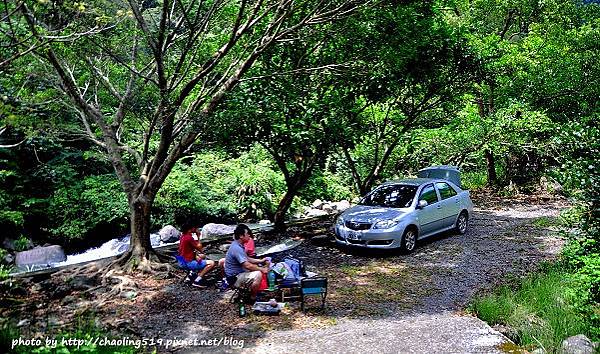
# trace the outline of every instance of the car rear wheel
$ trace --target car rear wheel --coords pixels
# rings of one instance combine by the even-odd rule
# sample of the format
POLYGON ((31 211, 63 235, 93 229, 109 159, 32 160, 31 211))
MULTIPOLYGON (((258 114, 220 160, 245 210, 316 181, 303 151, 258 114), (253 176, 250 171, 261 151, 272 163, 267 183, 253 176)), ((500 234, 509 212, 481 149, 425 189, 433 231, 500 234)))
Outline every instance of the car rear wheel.
POLYGON ((455 227, 455 231, 459 234, 465 234, 467 230, 468 226, 468 217, 467 213, 464 211, 462 212, 461 212, 457 219, 455 227))
POLYGON ((411 227, 406 229, 403 235, 401 245, 402 250, 406 251, 408 253, 413 252, 416 246, 417 236, 417 231, 413 228, 411 227))

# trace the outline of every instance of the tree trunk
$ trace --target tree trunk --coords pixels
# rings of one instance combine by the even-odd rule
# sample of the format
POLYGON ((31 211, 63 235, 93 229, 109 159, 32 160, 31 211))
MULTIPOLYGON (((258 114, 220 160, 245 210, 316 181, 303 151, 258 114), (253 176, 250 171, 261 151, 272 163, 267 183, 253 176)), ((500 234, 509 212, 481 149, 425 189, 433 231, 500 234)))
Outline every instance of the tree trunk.
POLYGON ((285 217, 288 211, 292 204, 294 198, 297 194, 300 188, 299 186, 305 184, 298 181, 291 186, 293 187, 289 187, 284 196, 278 205, 276 211, 274 215, 274 223, 276 230, 285 230, 285 217))
POLYGON ((491 186, 493 186, 497 185, 497 176, 495 168, 495 159, 494 155, 492 151, 488 149, 485 150, 485 155, 487 166, 487 173, 488 179, 487 184, 491 186))
POLYGON ((130 221, 131 233, 129 250, 131 258, 138 260, 149 260, 154 253, 152 247, 150 240, 150 219, 151 209, 154 199, 141 197, 130 203, 130 221))

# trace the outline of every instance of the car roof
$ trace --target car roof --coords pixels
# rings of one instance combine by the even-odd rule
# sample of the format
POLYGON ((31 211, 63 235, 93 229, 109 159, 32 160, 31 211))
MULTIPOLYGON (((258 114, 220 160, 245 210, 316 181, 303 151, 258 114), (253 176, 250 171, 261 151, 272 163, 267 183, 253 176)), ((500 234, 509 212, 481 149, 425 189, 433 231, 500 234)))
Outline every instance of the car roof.
POLYGON ((385 182, 384 185, 397 184, 401 184, 419 186, 426 183, 430 183, 436 181, 442 181, 442 179, 426 178, 408 178, 410 179, 393 180, 385 182))

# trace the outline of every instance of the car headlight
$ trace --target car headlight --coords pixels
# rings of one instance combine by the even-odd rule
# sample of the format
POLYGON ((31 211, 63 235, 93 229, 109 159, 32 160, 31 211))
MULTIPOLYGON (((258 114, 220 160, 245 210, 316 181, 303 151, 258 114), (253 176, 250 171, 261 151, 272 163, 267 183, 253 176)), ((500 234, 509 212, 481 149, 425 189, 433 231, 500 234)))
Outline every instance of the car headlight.
POLYGON ((372 227, 375 229, 387 229, 397 225, 399 222, 399 220, 383 220, 378 222, 372 227))
POLYGON ((336 224, 339 225, 343 225, 344 223, 344 221, 342 217, 338 217, 336 221, 336 224))

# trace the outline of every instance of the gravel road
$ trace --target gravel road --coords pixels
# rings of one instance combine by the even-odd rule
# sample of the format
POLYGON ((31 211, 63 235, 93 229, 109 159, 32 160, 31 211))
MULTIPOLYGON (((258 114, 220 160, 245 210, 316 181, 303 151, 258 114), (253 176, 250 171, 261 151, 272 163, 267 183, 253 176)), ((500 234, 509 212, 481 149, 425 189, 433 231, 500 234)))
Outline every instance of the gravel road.
MULTIPOLYGON (((313 309, 304 314, 293 306, 280 316, 249 316, 239 319, 233 305, 228 303, 229 292, 219 293, 213 290, 190 291, 181 284, 172 283, 146 303, 145 316, 133 320, 133 328, 145 337, 181 338, 210 338, 229 337, 244 341, 242 351, 254 353, 358 352, 405 353, 503 353, 510 344, 509 340, 480 320, 463 312, 476 293, 490 289, 508 277, 519 277, 532 271, 542 262, 555 258, 564 243, 557 233, 538 218, 555 218, 566 205, 558 201, 543 201, 543 205, 525 201, 493 203, 479 202, 465 235, 446 234, 433 237, 419 244, 415 252, 408 255, 389 252, 369 252, 341 249, 329 242, 327 230, 288 252, 304 261, 309 269, 329 277, 329 289, 326 311, 321 313, 313 309)), ((239 341, 236 346, 199 347, 177 346, 171 350, 184 353, 212 351, 225 352, 240 352, 239 341)))

